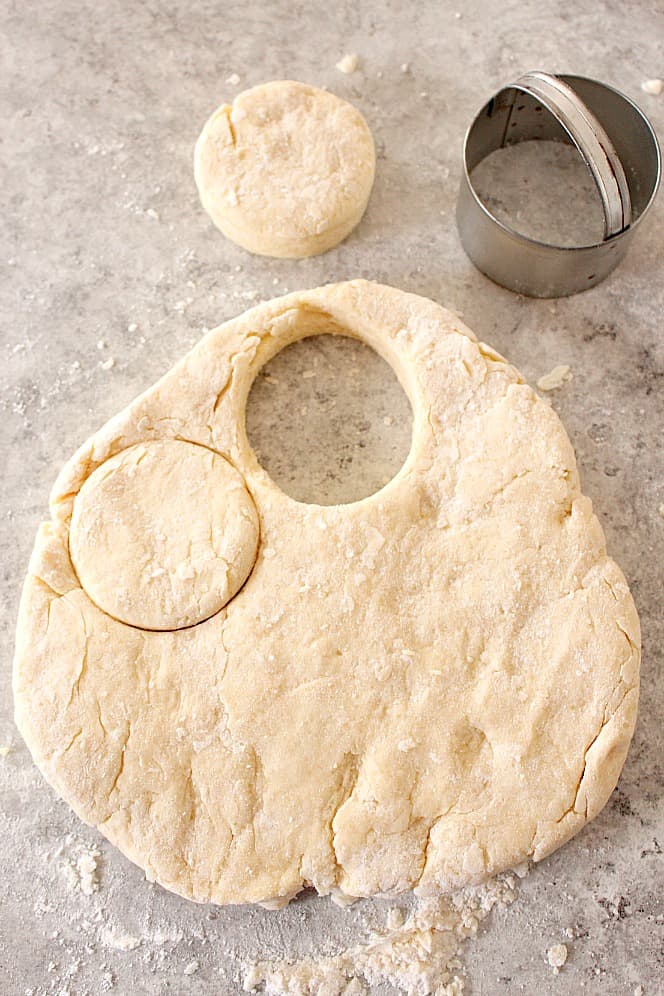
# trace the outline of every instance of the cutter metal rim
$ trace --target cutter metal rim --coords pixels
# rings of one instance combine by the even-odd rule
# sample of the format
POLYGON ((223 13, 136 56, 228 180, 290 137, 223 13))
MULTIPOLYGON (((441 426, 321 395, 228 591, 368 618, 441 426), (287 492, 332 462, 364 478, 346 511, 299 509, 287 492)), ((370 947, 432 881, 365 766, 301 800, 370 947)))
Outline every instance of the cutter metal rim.
MULTIPOLYGON (((606 277, 624 256, 634 231, 654 202, 661 180, 661 154, 654 130, 648 119, 635 102, 614 87, 588 77, 535 72, 523 75, 513 83, 501 88, 480 110, 467 129, 463 144, 463 168, 457 208, 457 223, 462 244, 471 261, 492 280, 509 289, 529 296, 546 297, 566 296, 594 286, 606 277), (630 223, 601 240, 580 245, 564 246, 525 235, 493 214, 474 188, 471 174, 477 165, 492 152, 507 145, 543 136, 526 131, 515 141, 509 141, 498 119, 494 134, 483 135, 485 147, 479 156, 470 155, 471 146, 481 128, 490 132, 491 126, 485 125, 502 99, 521 93, 554 120, 553 111, 526 85, 529 79, 559 82, 576 96, 578 108, 587 122, 597 124, 598 140, 608 139, 609 150, 615 154, 623 175, 616 178, 622 198, 623 219, 628 218, 630 223), (611 129, 616 146, 616 126, 622 122, 630 126, 642 154, 640 159, 622 141, 622 157, 617 153, 611 140, 611 129), (616 122, 593 112, 588 103, 604 103, 608 100, 616 122), (586 92, 586 102, 579 95, 577 88, 586 92)), ((598 180, 588 162, 588 151, 580 146, 559 116, 554 117, 560 137, 553 139, 573 145, 579 152, 599 189, 598 180)), ((609 229, 609 212, 604 198, 605 227, 609 229)), ((512 107, 505 103, 502 112, 512 107)))

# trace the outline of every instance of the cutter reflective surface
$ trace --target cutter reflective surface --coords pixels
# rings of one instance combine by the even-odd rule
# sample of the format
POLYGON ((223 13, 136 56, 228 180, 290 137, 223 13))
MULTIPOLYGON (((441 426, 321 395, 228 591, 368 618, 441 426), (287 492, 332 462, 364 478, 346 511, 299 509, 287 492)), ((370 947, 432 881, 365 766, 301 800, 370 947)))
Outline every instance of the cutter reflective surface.
POLYGON ((468 130, 464 143, 464 166, 457 206, 457 222, 463 247, 476 266, 497 283, 519 293, 540 297, 566 296, 590 288, 605 278, 624 256, 635 229, 655 197, 660 180, 661 158, 655 134, 645 115, 630 99, 611 87, 589 78, 533 72, 521 76, 515 83, 502 89, 483 107, 468 130), (562 247, 528 238, 494 216, 481 199, 471 181, 474 168, 493 151, 521 141, 538 140, 558 141, 575 146, 593 177, 604 211, 604 239, 594 244, 562 247))

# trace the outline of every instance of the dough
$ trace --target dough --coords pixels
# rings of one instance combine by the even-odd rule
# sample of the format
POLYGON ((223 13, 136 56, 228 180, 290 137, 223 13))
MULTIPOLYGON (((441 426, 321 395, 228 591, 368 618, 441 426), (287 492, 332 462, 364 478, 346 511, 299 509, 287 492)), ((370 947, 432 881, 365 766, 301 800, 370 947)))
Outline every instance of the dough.
MULTIPOLYGON (((38 532, 20 607, 14 680, 17 722, 41 770, 72 807, 164 886, 196 901, 280 903, 308 885, 343 897, 394 893, 413 888, 424 896, 463 886, 556 849, 600 811, 616 782, 633 732, 638 698, 639 623, 624 576, 606 553, 602 530, 579 486, 573 451, 558 417, 506 361, 476 338, 453 314, 425 299, 359 280, 271 300, 208 334, 173 370, 87 441, 62 470, 51 495, 51 518, 38 532), (345 506, 318 506, 296 502, 278 489, 259 465, 246 437, 243 410, 258 369, 290 341, 323 332, 357 336, 391 362, 413 405, 413 447, 401 471, 379 493, 345 506), (237 595, 201 624, 159 633, 125 624, 98 606, 117 606, 116 579, 132 593, 132 615, 145 624, 157 607, 147 577, 152 561, 165 566, 174 588, 164 588, 164 617, 188 619, 200 595, 200 551, 183 557, 184 535, 202 536, 191 516, 221 524, 199 549, 225 550, 232 522, 192 501, 191 475, 212 497, 214 473, 226 474, 226 460, 241 475, 260 521, 260 543, 253 570, 237 595), (106 483, 144 459, 157 468, 176 445, 214 451, 199 474, 174 474, 162 489, 153 473, 132 517, 129 494, 117 497, 106 483), (120 508, 133 538, 127 550, 113 555, 114 524, 104 527, 98 564, 76 534, 101 521, 95 501, 120 508), (167 523, 162 540, 140 543, 150 521, 167 523), (178 500, 189 511, 183 536, 174 525, 178 500)), ((243 525, 231 545, 244 572, 253 555, 256 533, 243 525)), ((228 509, 252 519, 243 491, 231 490, 228 509)))
POLYGON ((206 123, 195 147, 195 177, 203 207, 225 236, 251 252, 274 257, 299 258, 322 253, 339 244, 355 228, 364 213, 372 187, 375 170, 374 142, 364 118, 352 105, 334 95, 299 82, 279 81, 257 86, 240 94, 231 105, 223 104, 206 123))
POLYGON ((176 629, 201 622, 216 613, 237 593, 253 566, 258 544, 258 521, 256 511, 240 474, 222 457, 210 449, 173 439, 130 447, 103 463, 85 482, 75 499, 69 535, 69 548, 73 566, 84 589, 101 609, 128 625, 154 630, 176 629))

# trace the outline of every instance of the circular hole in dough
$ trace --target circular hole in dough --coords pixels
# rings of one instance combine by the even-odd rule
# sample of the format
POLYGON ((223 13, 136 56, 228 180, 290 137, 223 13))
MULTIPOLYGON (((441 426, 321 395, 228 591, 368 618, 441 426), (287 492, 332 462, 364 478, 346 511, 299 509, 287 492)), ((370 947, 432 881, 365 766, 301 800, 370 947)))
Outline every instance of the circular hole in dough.
POLYGON ((342 334, 317 334, 286 346, 262 368, 251 388, 246 409, 246 431, 260 464, 279 488, 299 502, 329 505, 355 502, 379 491, 399 472, 411 450, 413 417, 410 402, 392 366, 367 344, 342 334))
POLYGON ((298 82, 280 81, 260 85, 239 94, 232 105, 224 104, 206 122, 195 149, 195 176, 202 204, 214 223, 228 238, 253 253, 282 258, 300 258, 325 252, 340 243, 360 221, 369 199, 375 172, 375 150, 372 136, 364 117, 351 104, 332 94, 298 82))
POLYGON ((240 589, 255 564, 259 530, 256 508, 240 474, 224 457, 202 446, 176 439, 137 444, 108 459, 89 476, 75 499, 69 537, 70 555, 82 586, 99 608, 124 623, 147 630, 173 630, 199 623, 219 611, 240 589))

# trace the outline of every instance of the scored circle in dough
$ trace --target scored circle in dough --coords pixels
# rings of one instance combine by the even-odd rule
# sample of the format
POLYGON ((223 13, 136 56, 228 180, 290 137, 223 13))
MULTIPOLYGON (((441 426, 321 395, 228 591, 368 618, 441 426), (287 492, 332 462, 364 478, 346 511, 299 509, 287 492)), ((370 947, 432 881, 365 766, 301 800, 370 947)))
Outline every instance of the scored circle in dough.
POLYGON ((232 105, 222 104, 207 121, 197 142, 194 159, 195 177, 203 207, 225 236, 251 252, 274 257, 300 258, 324 252, 339 244, 355 228, 365 211, 375 175, 375 152, 372 134, 358 109, 333 94, 295 81, 278 81, 256 86, 238 95, 232 105))
POLYGON ((258 541, 258 522, 255 508, 239 474, 223 457, 204 447, 177 439, 137 444, 109 459, 88 477, 75 498, 69 535, 70 552, 79 580, 96 605, 121 622, 144 629, 171 630, 199 623, 220 610, 244 583, 255 559, 258 541))
MULTIPOLYGON (((456 315, 425 299, 364 281, 353 281, 270 300, 209 333, 178 365, 85 443, 62 470, 51 495, 51 518, 38 532, 20 607, 14 677, 17 722, 41 770, 72 807, 164 886, 198 901, 279 903, 307 886, 346 897, 396 893, 411 888, 426 896, 473 883, 532 858, 541 859, 572 836, 603 807, 618 778, 634 728, 638 695, 640 625, 625 579, 607 552, 601 526, 581 490, 572 446, 556 414, 502 357, 475 337, 456 315), (69 559, 73 512, 87 482, 137 445, 152 447, 177 436, 229 458, 253 499, 261 527, 257 557, 246 583, 220 611, 198 625, 165 633, 137 629, 103 612, 82 585, 69 559), (376 494, 346 506, 300 504, 279 490, 259 464, 247 440, 243 411, 258 369, 288 343, 318 333, 352 334, 377 350, 394 368, 413 406, 411 453, 399 473, 376 494)), ((100 560, 106 587, 112 588, 114 565, 100 560)))

